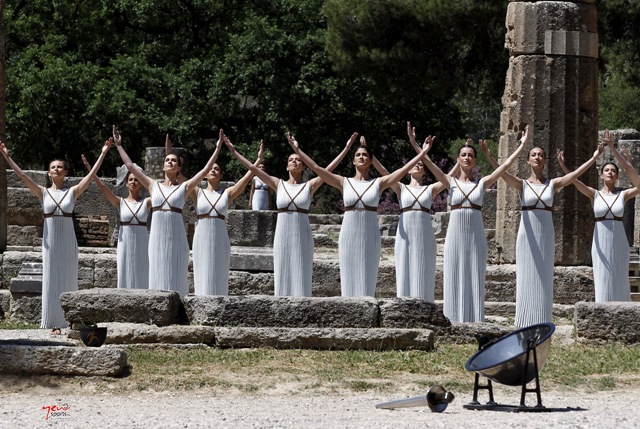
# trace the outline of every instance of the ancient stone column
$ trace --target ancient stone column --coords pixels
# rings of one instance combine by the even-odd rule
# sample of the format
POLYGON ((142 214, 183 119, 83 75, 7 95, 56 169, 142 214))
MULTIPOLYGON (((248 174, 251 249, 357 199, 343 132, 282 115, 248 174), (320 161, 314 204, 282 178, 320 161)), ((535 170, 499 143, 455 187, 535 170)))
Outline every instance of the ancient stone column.
MULTIPOLYGON (((517 147, 517 134, 528 124, 534 145, 544 148, 548 157, 546 177, 554 178, 563 174, 555 158, 557 149, 564 150, 567 167, 574 169, 590 157, 597 146, 598 122, 597 14, 594 0, 581 1, 539 1, 529 2, 513 1, 509 4, 506 19, 507 32, 505 45, 511 54, 507 73, 501 118, 499 158, 501 162, 517 147)), ((556 193, 554 200, 554 219, 556 243, 556 265, 580 265, 590 262, 590 248, 593 226, 593 216, 589 201, 570 186, 556 193)), ((496 222, 496 241, 505 262, 515 262, 515 249, 521 206, 518 193, 499 180, 496 222)), ((527 161, 528 149, 514 164, 510 171, 522 178, 529 178, 530 170, 527 161)), ((596 184, 595 167, 581 177, 587 183, 596 184)))

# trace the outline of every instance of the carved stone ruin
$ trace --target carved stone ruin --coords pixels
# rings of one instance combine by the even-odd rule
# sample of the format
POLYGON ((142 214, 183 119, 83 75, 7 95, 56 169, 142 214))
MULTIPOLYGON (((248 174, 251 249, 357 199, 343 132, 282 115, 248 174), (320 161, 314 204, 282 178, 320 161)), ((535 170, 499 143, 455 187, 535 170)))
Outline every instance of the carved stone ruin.
MULTIPOLYGON (((598 135, 598 67, 597 11, 593 0, 568 2, 562 1, 511 2, 508 7, 506 22, 507 30, 505 47, 510 51, 509 68, 507 72, 501 119, 499 159, 503 162, 517 146, 517 135, 528 123, 534 145, 543 148, 547 155, 547 177, 557 177, 563 174, 555 159, 557 149, 564 150, 567 166, 573 170, 589 158, 595 149, 598 135)), ((593 218, 589 200, 580 196, 574 187, 567 187, 554 196, 554 217, 557 265, 581 265, 590 263, 590 243, 593 218)), ((507 262, 515 262, 515 248, 520 216, 520 202, 518 193, 499 180, 496 222, 496 242, 501 248, 503 259, 507 262)), ((523 179, 530 175, 526 152, 514 164, 510 171, 523 179)), ((581 177, 585 183, 596 184, 596 169, 591 169, 581 177)))

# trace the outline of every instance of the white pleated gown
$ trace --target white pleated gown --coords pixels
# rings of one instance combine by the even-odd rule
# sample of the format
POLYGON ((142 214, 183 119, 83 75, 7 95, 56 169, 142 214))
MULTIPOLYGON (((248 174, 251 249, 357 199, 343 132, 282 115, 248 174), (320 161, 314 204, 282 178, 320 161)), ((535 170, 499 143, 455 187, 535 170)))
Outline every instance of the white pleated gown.
POLYGON ((460 182, 452 177, 450 192, 450 203, 452 207, 458 204, 462 204, 462 208, 451 210, 445 241, 444 254, 443 291, 444 314, 452 322, 484 322, 484 305, 487 252, 487 243, 481 210, 471 208, 470 202, 481 207, 483 201, 484 193, 484 179, 480 180, 478 184, 474 183, 460 182), (468 201, 463 194, 469 195, 468 201))
POLYGON ((553 290, 555 246, 552 212, 544 209, 545 205, 549 208, 553 206, 554 189, 551 181, 546 184, 531 184, 523 180, 523 189, 521 197, 521 203, 523 207, 530 207, 535 205, 536 209, 522 210, 521 219, 516 242, 516 308, 515 327, 525 327, 535 324, 552 322, 553 308, 553 290))
POLYGON ((311 194, 308 182, 303 184, 290 184, 283 180, 279 180, 276 195, 276 204, 279 212, 277 218, 273 249, 274 267, 274 296, 301 296, 308 297, 312 296, 313 241, 308 215, 295 210, 300 209, 308 211, 311 201, 311 194))
POLYGON ((339 253, 341 288, 342 297, 375 296, 378 269, 380 260, 381 242, 380 231, 376 211, 365 210, 364 205, 377 209, 379 198, 379 186, 378 179, 363 181, 345 178, 343 182, 343 200, 345 208, 355 205, 355 210, 345 211, 339 237, 339 253))
POLYGON ((431 215, 427 210, 431 208, 433 185, 416 188, 400 184, 400 206, 403 210, 400 216, 395 242, 395 257, 397 292, 397 297, 416 297, 434 303, 436 256, 436 242, 432 224, 431 215), (403 211, 409 208, 413 210, 403 211))
POLYGON ((78 290, 78 247, 72 217, 74 206, 74 192, 73 188, 61 190, 43 189, 43 210, 45 214, 43 231, 42 254, 43 264, 42 287, 42 303, 41 328, 68 327, 60 301, 60 295, 65 292, 78 290), (45 216, 53 212, 51 217, 45 216), (67 216, 62 216, 64 212, 67 216))
POLYGON ((117 247, 117 287, 128 289, 149 289, 149 257, 148 253, 149 241, 149 235, 146 224, 148 219, 148 210, 147 199, 137 202, 132 202, 120 197, 120 222, 117 247))
POLYGON ((193 263, 194 289, 196 295, 217 295, 228 296, 228 286, 230 262, 230 241, 225 220, 228 210, 228 194, 226 190, 212 192, 198 188, 197 195, 197 212, 198 218, 193 239, 193 263))
POLYGON ((614 195, 604 195, 597 191, 594 200, 594 213, 596 218, 604 217, 608 219, 595 222, 592 246, 592 257, 596 302, 621 301, 630 301, 629 264, 629 246, 623 224, 621 220, 624 212, 624 199, 620 192, 614 195), (614 216, 620 220, 613 220, 614 216))
POLYGON ((252 197, 251 206, 252 210, 269 210, 269 190, 268 185, 261 181, 258 177, 254 177, 253 180, 254 187, 254 191, 252 197))
POLYGON ((181 211, 184 206, 186 194, 186 183, 176 186, 168 186, 155 182, 152 187, 151 192, 152 206, 154 210, 152 216, 149 243, 149 289, 177 291, 181 296, 187 295, 189 291, 187 283, 189 251, 187 237, 182 213, 170 210, 170 206, 181 211))

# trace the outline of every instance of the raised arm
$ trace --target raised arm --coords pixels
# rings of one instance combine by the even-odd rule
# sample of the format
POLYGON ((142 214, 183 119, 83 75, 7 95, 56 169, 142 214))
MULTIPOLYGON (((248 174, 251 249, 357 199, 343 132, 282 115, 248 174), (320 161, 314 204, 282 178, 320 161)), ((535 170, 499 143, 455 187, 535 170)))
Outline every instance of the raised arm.
POLYGON ((151 187, 155 181, 144 174, 140 169, 135 166, 126 152, 122 146, 122 138, 116 126, 114 124, 113 129, 113 141, 116 147, 123 162, 129 171, 137 178, 141 185, 145 187, 151 193, 151 187))
MULTIPOLYGON (((522 188, 522 179, 518 178, 507 171, 501 177, 505 182, 508 186, 516 189, 521 192, 522 188)), ((500 165, 496 159, 492 156, 488 148, 487 144, 485 140, 480 140, 479 143, 481 150, 485 155, 492 167, 492 168, 497 169, 500 165)))
POLYGON ((104 144, 100 155, 96 162, 92 168, 86 176, 80 181, 78 185, 72 187, 74 194, 74 198, 77 198, 86 190, 97 173, 107 153, 110 148, 113 139, 111 136, 104 144))
POLYGON ((298 143, 290 133, 287 133, 287 140, 295 152, 299 155, 303 162, 325 182, 330 185, 342 191, 343 176, 337 175, 320 166, 301 150, 298 143))
MULTIPOLYGON (((325 168, 327 171, 332 172, 342 161, 351 148, 357 137, 358 133, 353 133, 338 156, 325 168)), ((324 182, 319 176, 310 180, 311 192, 312 194, 319 189, 319 188, 324 182)))
POLYGON ((530 138, 528 125, 527 125, 522 135, 520 140, 520 144, 514 151, 507 159, 504 163, 495 169, 494 172, 484 178, 484 183, 485 189, 489 187, 499 179, 510 167, 515 160, 517 158, 528 142, 530 138))
POLYGON ((402 167, 396 170, 390 174, 379 178, 380 192, 398 183, 401 178, 405 175, 426 155, 430 148, 430 145, 425 145, 422 151, 402 167))
MULTIPOLYGON (((586 185, 582 182, 577 179, 572 183, 576 188, 580 192, 591 200, 592 205, 594 198, 595 197, 596 189, 593 188, 586 185)), ((565 174, 569 174, 570 172, 564 161, 564 152, 558 149, 557 153, 557 157, 559 164, 561 168, 565 174)))
MULTIPOLYGON (((449 187, 448 185, 444 185, 441 181, 438 180, 434 185, 432 189, 432 196, 434 196, 440 193, 449 187)), ((451 183, 450 182, 451 177, 452 177, 457 174, 460 169, 460 165, 458 161, 456 163, 452 168, 446 175, 447 179, 448 177, 447 184, 451 183)), ((423 162, 424 164, 425 160, 423 157, 423 162)))
POLYGON ((277 190, 277 187, 279 179, 275 177, 271 176, 264 171, 260 169, 248 160, 236 150, 234 145, 230 141, 228 138, 224 138, 224 142, 234 157, 239 160, 242 164, 256 176, 260 178, 264 183, 268 185, 270 189, 277 190))
MULTIPOLYGON (((621 167, 625 170, 630 181, 634 186, 635 188, 640 189, 640 177, 630 161, 627 158, 622 156, 613 143, 608 129, 606 129, 604 133, 604 143, 608 145, 611 151, 621 167)), ((625 201, 630 198, 638 194, 627 196, 625 193, 625 201)), ((630 194, 634 192, 626 192, 630 194)), ((628 191, 633 191, 631 190, 625 190, 628 191)))
POLYGON ((200 172, 199 172, 190 179, 186 181, 186 190, 188 194, 195 189, 200 183, 204 178, 208 172, 212 169, 217 159, 221 149, 223 145, 223 141, 226 137, 222 129, 220 129, 219 134, 219 138, 217 142, 216 147, 212 155, 207 163, 200 172))
POLYGON ((9 154, 8 149, 3 141, 0 141, 0 151, 11 168, 14 172, 31 192, 42 202, 43 197, 44 187, 40 186, 32 179, 24 173, 21 169, 12 159, 9 154))
MULTIPOLYGON (((97 175, 93 179, 99 188, 105 196, 110 203, 117 208, 121 207, 120 206, 120 201, 119 197, 114 194, 101 180, 97 175)), ((81 157, 84 165, 88 172, 92 171, 92 166, 88 161, 84 154, 82 154, 81 157)))
MULTIPOLYGON (((435 163, 433 163, 429 156, 425 154, 423 161, 427 168, 444 187, 444 189, 448 189, 450 186, 450 180, 456 168, 459 168, 459 164, 457 162, 452 170, 449 175, 445 174, 435 163)), ((429 136, 425 140, 423 147, 427 147, 429 151, 433 144, 435 137, 429 136)))
POLYGON ((600 157, 604 150, 604 143, 599 143, 597 148, 594 152, 591 158, 585 162, 579 167, 574 171, 557 178, 552 179, 554 186, 554 190, 556 191, 571 184, 572 182, 585 172, 586 172, 589 167, 594 164, 596 160, 600 157))
MULTIPOLYGON (((228 196, 230 202, 234 200, 244 191, 246 187, 252 180, 254 173, 250 170, 248 170, 243 177, 232 186, 227 189, 228 196)), ((264 152, 264 143, 261 139, 259 150, 258 157, 253 165, 257 168, 263 160, 264 152)))

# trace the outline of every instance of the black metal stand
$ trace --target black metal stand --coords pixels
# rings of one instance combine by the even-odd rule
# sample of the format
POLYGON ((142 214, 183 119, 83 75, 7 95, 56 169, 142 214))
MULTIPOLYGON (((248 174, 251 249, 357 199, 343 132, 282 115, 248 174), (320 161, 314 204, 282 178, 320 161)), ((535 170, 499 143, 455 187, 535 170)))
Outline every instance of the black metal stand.
POLYGON ((535 388, 527 388, 527 382, 523 381, 522 387, 520 405, 510 405, 498 404, 494 401, 491 381, 489 378, 486 385, 480 385, 479 380, 480 374, 476 373, 475 377, 473 401, 462 408, 473 410, 486 410, 516 412, 536 412, 557 411, 559 410, 546 408, 542 405, 539 378, 539 374, 536 349, 536 346, 539 336, 537 336, 528 340, 526 360, 524 367, 523 379, 526 380, 529 368, 529 358, 533 352, 533 362, 535 374, 535 388), (526 406, 525 401, 526 394, 535 392, 537 396, 537 405, 533 407, 526 406), (489 401, 485 404, 481 404, 478 400, 478 391, 487 389, 489 393, 489 401))

